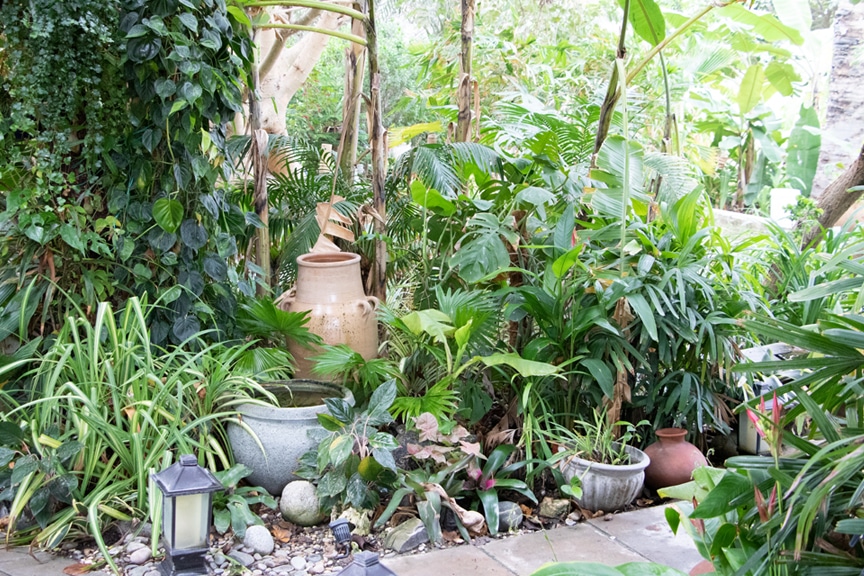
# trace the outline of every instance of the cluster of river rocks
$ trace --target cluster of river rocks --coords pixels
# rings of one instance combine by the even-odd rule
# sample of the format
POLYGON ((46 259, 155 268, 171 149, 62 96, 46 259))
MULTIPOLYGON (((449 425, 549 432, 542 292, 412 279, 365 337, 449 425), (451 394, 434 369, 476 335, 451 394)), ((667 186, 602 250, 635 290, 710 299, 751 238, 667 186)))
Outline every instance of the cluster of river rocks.
MULTIPOLYGON (((300 481, 289 483, 279 500, 279 510, 259 509, 262 524, 248 527, 243 538, 238 538, 231 532, 212 540, 207 560, 214 575, 293 576, 333 575, 341 570, 352 561, 338 550, 325 518, 320 515, 313 485, 300 481)), ((358 544, 383 556, 421 552, 429 548, 428 536, 422 522, 416 518, 409 519, 380 534, 370 534, 369 514, 348 509, 343 516, 357 527, 354 548, 358 550, 358 544)), ((151 534, 148 525, 128 527, 127 534, 108 551, 127 576, 159 576, 157 563, 151 556, 151 534)), ((503 501, 499 507, 499 532, 502 536, 519 532, 524 513, 518 504, 503 501)), ((540 513, 563 518, 569 512, 569 500, 547 500, 541 503, 540 513)), ((104 561, 96 548, 68 549, 69 554, 80 562, 90 564, 104 561)), ((462 542, 457 536, 444 544, 453 546, 462 542)))

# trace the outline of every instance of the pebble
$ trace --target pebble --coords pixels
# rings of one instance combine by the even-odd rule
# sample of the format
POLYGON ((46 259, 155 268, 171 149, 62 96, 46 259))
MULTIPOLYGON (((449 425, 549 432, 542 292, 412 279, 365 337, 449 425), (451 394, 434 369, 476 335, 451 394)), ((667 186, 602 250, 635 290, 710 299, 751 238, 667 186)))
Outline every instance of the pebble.
POLYGON ((146 547, 143 547, 133 551, 129 556, 129 561, 131 564, 140 565, 148 561, 152 556, 150 548, 146 547))
POLYGON ((254 558, 250 555, 244 552, 240 551, 233 551, 229 553, 229 557, 235 560, 245 567, 251 566, 254 562, 254 558))
POLYGON ((150 566, 136 566, 127 571, 127 576, 145 576, 150 570, 150 566))
MULTIPOLYGON (((351 563, 351 558, 334 559, 336 553, 332 534, 326 525, 304 528, 282 524, 282 528, 289 530, 287 537, 275 541, 271 553, 264 554, 234 538, 231 533, 211 540, 211 552, 207 556, 207 563, 213 576, 228 576, 241 573, 250 576, 335 576, 351 563)), ((127 576, 160 576, 156 562, 161 559, 162 551, 157 555, 157 561, 150 557, 149 540, 139 534, 131 539, 127 537, 113 546, 121 551, 114 557, 121 568, 121 573, 127 576)), ((95 548, 67 550, 67 555, 89 562, 97 561, 102 557, 95 548)), ((399 556, 383 548, 383 533, 375 534, 367 540, 372 546, 372 550, 384 557, 399 556)), ((277 511, 273 511, 268 517, 267 513, 261 515, 267 531, 282 520, 277 511)), ((435 546, 424 544, 423 549, 432 550, 435 546)))

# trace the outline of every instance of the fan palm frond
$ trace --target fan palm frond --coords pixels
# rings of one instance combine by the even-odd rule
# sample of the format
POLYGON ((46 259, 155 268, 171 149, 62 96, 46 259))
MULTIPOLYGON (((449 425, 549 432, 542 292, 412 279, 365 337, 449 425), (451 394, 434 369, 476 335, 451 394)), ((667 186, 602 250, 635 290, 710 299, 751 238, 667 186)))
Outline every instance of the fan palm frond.
POLYGON ((290 372, 288 368, 294 364, 294 358, 286 350, 278 348, 271 348, 254 347, 245 349, 238 357, 233 367, 237 374, 247 375, 258 380, 278 380, 290 378, 290 372))
POLYGON ((642 164, 647 168, 646 176, 650 178, 660 178, 660 187, 656 201, 673 204, 693 190, 697 183, 691 164, 683 157, 660 153, 646 153, 642 164))

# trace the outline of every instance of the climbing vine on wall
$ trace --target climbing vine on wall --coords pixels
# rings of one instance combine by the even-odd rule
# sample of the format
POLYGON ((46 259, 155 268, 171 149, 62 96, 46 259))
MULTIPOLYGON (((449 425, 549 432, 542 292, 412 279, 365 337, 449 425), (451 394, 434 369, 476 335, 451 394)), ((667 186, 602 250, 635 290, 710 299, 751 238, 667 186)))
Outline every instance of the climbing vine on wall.
POLYGON ((226 126, 241 108, 252 47, 245 13, 221 0, 72 0, 61 2, 11 0, 0 7, 0 67, 4 78, 0 92, 0 188, 3 192, 0 230, 7 240, 1 249, 5 264, 0 271, 6 287, 0 291, 0 341, 10 334, 1 325, 29 305, 30 330, 43 332, 63 322, 62 307, 49 305, 60 291, 70 296, 69 304, 88 310, 99 301, 146 294, 164 305, 151 321, 154 342, 181 341, 205 326, 230 334, 235 304, 233 288, 244 281, 228 264, 237 251, 236 237, 247 227, 246 215, 223 193, 232 165, 227 153, 226 126))

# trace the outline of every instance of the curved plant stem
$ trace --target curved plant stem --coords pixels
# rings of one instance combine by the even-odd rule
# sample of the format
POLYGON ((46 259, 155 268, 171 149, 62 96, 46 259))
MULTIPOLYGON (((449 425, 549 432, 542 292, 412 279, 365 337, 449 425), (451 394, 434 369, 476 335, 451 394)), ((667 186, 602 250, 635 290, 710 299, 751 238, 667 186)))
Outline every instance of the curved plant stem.
POLYGON ((366 40, 361 37, 348 33, 324 29, 312 26, 308 26, 296 24, 273 24, 256 25, 254 29, 282 29, 304 31, 312 32, 334 37, 356 43, 361 45, 366 46, 366 40))
POLYGON ((299 0, 285 1, 264 0, 245 4, 246 7, 262 7, 275 6, 296 7, 316 9, 328 11, 346 15, 359 20, 366 21, 366 15, 354 9, 328 2, 324 2, 313 0, 299 0))

